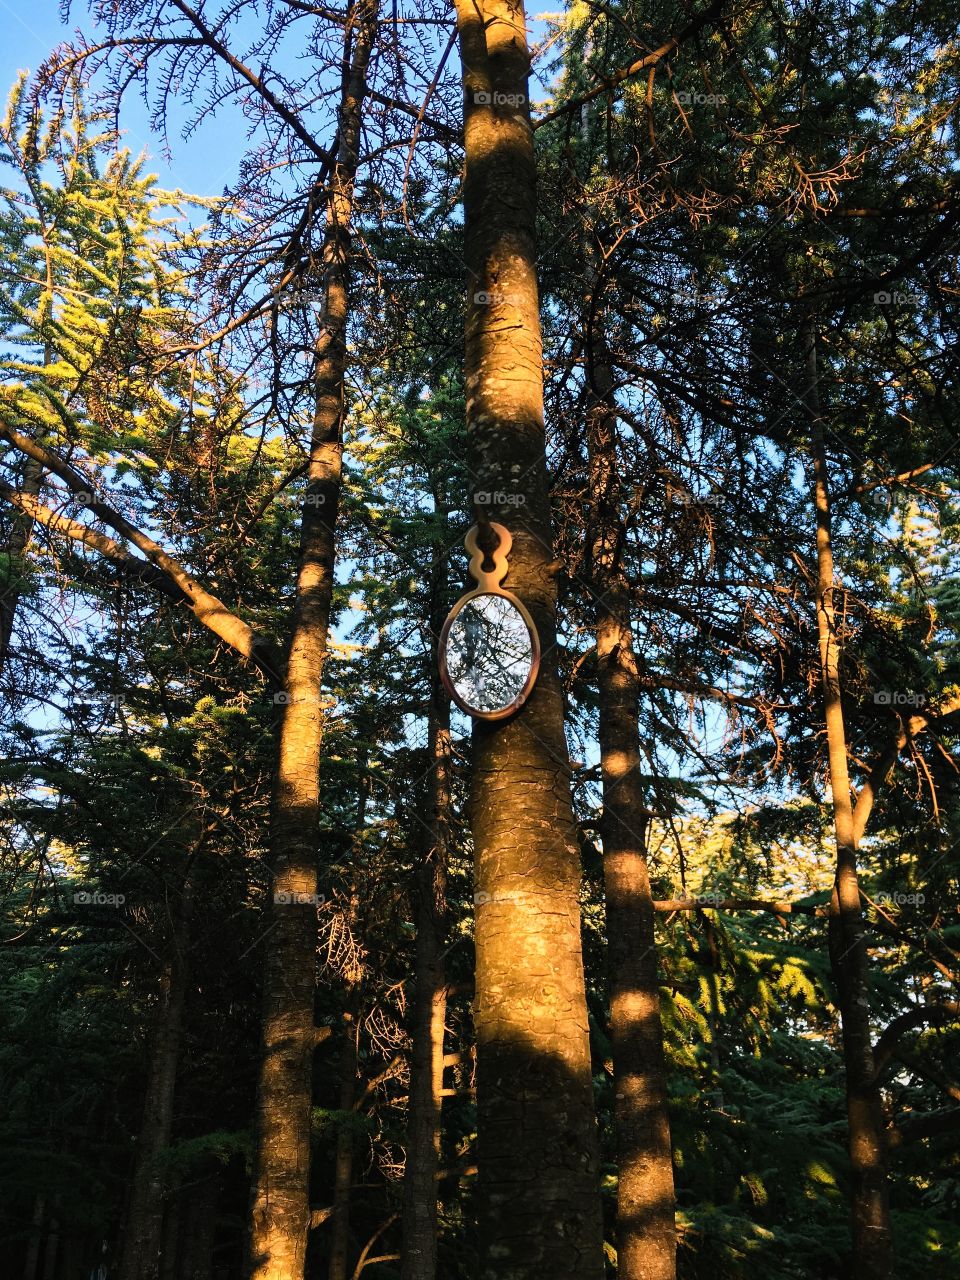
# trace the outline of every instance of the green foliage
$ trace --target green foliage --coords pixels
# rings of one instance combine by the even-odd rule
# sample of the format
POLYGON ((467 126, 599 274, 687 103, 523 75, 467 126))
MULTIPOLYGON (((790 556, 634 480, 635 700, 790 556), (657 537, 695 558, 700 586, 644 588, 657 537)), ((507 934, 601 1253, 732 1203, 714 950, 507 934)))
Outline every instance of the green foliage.
MULTIPOLYGON (((561 594, 560 643, 583 870, 584 943, 611 1271, 616 1167, 603 884, 585 418, 601 329, 614 381, 625 492, 617 551, 630 594, 639 666, 642 778, 650 819, 642 833, 657 899, 699 898, 695 908, 657 914, 683 1280, 838 1280, 850 1272, 843 1060, 824 916, 835 874, 811 585, 814 537, 798 331, 815 315, 840 587, 843 703, 857 793, 894 746, 861 851, 874 1038, 917 1005, 955 999, 958 861, 957 696, 960 690, 955 267, 947 238, 955 213, 957 53, 950 7, 830 3, 812 8, 735 6, 640 77, 537 130, 547 423, 561 594), (793 913, 719 908, 728 899, 793 903, 793 913), (602 262, 602 299, 586 298, 586 260, 602 262), (914 299, 875 305, 877 289, 914 299)), ((248 1200, 272 795, 276 786, 276 691, 202 629, 176 596, 3 507, 0 592, 16 604, 13 651, 3 670, 0 880, 0 1249, 23 1252, 39 1197, 93 1267, 104 1239, 117 1242, 165 995, 176 962, 189 971, 171 1138, 160 1160, 169 1219, 206 1179, 220 1195, 218 1246, 236 1276, 248 1200)), ((292 258, 305 281, 316 268, 318 221, 282 148, 251 141, 242 200, 200 201, 159 189, 79 82, 44 116, 26 79, 15 87, 0 133, 0 406, 4 420, 67 459, 112 504, 282 651, 296 580, 317 329, 313 304, 261 305, 292 258)), ((466 576, 462 544, 472 505, 464 430, 459 152, 394 173, 392 134, 359 183, 334 613, 325 682, 316 1022, 332 1033, 315 1055, 313 1200, 329 1203, 339 1138, 350 1138, 352 1259, 400 1206, 417 967, 414 886, 428 824, 426 719, 438 628, 466 576), (340 1074, 351 1036, 359 1054, 351 1104, 340 1074)), ((471 844, 466 816, 471 728, 455 714, 446 957, 449 984, 439 1247, 441 1280, 476 1271, 471 844)), ((960 1164, 949 1133, 908 1140, 890 1150, 898 1280, 960 1276, 960 1164)), ((675 6, 574 5, 548 23, 552 106, 577 98, 686 21, 675 6)), ((950 1106, 960 1045, 955 1024, 910 1025, 880 1075, 886 1124, 893 1128, 950 1106)), ((3 445, 2 480, 97 533, 110 532, 95 510, 3 445)), ((460 111, 460 82, 439 77, 430 112, 460 111)), ((311 1245, 311 1279, 322 1272, 328 1240, 311 1245)), ((373 1280, 400 1274, 386 1261, 363 1272, 373 1280)), ((138 16, 116 4, 103 22, 138 16)), ((312 68, 319 42, 298 49, 312 68)))

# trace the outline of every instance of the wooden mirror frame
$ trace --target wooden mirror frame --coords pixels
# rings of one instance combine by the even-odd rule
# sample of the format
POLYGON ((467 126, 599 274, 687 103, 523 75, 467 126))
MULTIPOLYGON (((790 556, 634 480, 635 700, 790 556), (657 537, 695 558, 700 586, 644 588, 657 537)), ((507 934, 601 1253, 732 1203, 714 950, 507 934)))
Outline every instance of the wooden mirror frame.
POLYGON ((486 554, 478 547, 479 526, 472 526, 465 538, 465 547, 470 555, 469 572, 478 585, 458 599, 445 620, 440 634, 438 648, 439 672, 443 686, 453 702, 463 711, 475 719, 495 721, 507 718, 520 709, 529 697, 538 676, 541 656, 540 640, 534 621, 521 600, 500 585, 508 570, 507 558, 512 544, 512 535, 504 526, 491 521, 488 527, 499 536, 498 546, 490 554, 495 566, 489 573, 482 568, 486 554), (460 697, 449 675, 446 658, 449 633, 459 613, 471 601, 482 595, 499 596, 508 601, 519 613, 527 629, 531 645, 530 669, 524 685, 510 704, 492 711, 483 711, 469 705, 460 697))

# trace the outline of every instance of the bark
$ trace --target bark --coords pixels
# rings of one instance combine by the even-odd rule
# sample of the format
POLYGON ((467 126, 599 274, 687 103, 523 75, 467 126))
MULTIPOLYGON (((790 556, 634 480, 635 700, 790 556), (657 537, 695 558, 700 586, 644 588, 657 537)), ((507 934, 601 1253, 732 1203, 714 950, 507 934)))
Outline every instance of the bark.
POLYGON ((324 304, 316 354, 315 407, 302 526, 298 576, 286 678, 288 701, 283 708, 271 828, 273 899, 265 959, 262 1048, 256 1112, 256 1153, 248 1275, 251 1280, 299 1280, 303 1276, 310 1216, 308 1195, 315 993, 316 905, 297 901, 297 895, 316 896, 321 725, 320 697, 335 565, 335 527, 341 487, 342 430, 352 215, 366 69, 376 32, 377 12, 372 0, 357 8, 350 69, 341 103, 338 157, 331 175, 323 246, 324 304))
POLYGON ((58 1256, 60 1252, 60 1229, 59 1222, 55 1217, 51 1217, 48 1222, 48 1229, 45 1242, 42 1275, 42 1280, 54 1280, 58 1256))
POLYGON ((168 1193, 166 1214, 164 1218, 161 1257, 160 1280, 179 1280, 178 1267, 182 1226, 181 1220, 184 1212, 184 1195, 182 1189, 178 1187, 174 1192, 168 1193))
POLYGON ((514 542, 506 585, 523 600, 538 627, 544 655, 536 688, 519 713, 505 721, 475 724, 471 814, 475 850, 479 1153, 481 1280, 555 1280, 557 1276, 597 1280, 604 1274, 597 1145, 580 932, 578 852, 574 829, 561 690, 555 665, 556 603, 543 423, 542 355, 535 267, 535 168, 527 91, 529 60, 523 6, 502 0, 457 0, 457 19, 465 86, 465 245, 468 285, 465 365, 470 478, 474 490, 498 491, 521 502, 498 504, 498 520, 509 527, 514 542))
POLYGON ((431 585, 433 650, 428 737, 429 775, 427 788, 429 812, 424 831, 423 854, 417 877, 416 987, 402 1215, 403 1243, 401 1280, 436 1280, 437 1182, 440 1153, 444 1044, 447 992, 443 954, 446 908, 447 841, 451 804, 451 778, 450 706, 439 678, 436 644, 443 618, 446 557, 437 552, 431 585))
MULTIPOLYGON (((4 669, 9 654, 16 612, 20 596, 14 580, 0 584, 0 673, 4 669)), ((21 510, 14 515, 7 547, 9 572, 12 578, 20 572, 20 563, 28 549, 32 538, 34 523, 33 519, 21 510)), ((42 487, 43 469, 33 460, 28 458, 25 465, 21 491, 30 499, 36 499, 42 487)))
MULTIPOLYGON (((350 1204, 353 1179, 355 1133, 350 1122, 342 1121, 338 1129, 335 1149, 333 1201, 329 1209, 311 1212, 311 1226, 317 1226, 329 1218, 332 1224, 328 1280, 346 1280, 350 1237, 350 1204)), ((359 1031, 363 1007, 363 975, 358 974, 347 979, 345 993, 344 1029, 340 1060, 339 1110, 345 1116, 356 1112, 376 1086, 376 1077, 368 1082, 364 1091, 358 1093, 359 1031)), ((368 772, 368 753, 364 747, 357 761, 361 781, 358 792, 353 850, 354 868, 345 920, 347 931, 355 937, 360 927, 360 896, 357 870, 362 854, 366 813, 371 791, 371 778, 368 772)))
POLYGON ((65 1235, 62 1240, 58 1259, 57 1280, 77 1280, 78 1275, 83 1273, 80 1270, 81 1264, 80 1260, 81 1250, 80 1243, 76 1234, 71 1232, 65 1235))
POLYGON ((217 1223, 217 1213, 220 1197, 220 1187, 219 1176, 215 1174, 190 1190, 189 1203, 185 1206, 186 1229, 183 1240, 178 1280, 210 1280, 217 1223))
POLYGON ((45 1198, 41 1195, 37 1195, 34 1202, 34 1208, 31 1223, 31 1230, 26 1247, 22 1280, 36 1280, 43 1235, 43 1231, 45 1216, 45 1198))
POLYGON ((829 915, 829 945, 833 974, 838 993, 846 1083, 849 1152, 853 1171, 852 1230, 855 1277, 859 1280, 891 1280, 893 1263, 881 1102, 876 1077, 871 1037, 867 946, 861 911, 857 871, 857 843, 848 767, 848 755, 841 696, 840 657, 842 610, 838 616, 832 542, 831 502, 818 385, 815 326, 812 319, 805 324, 806 407, 811 439, 818 575, 816 603, 820 663, 837 852, 837 868, 829 915))
POLYGON ((189 871, 184 880, 177 918, 170 944, 170 953, 161 978, 161 1001, 150 1050, 144 1111, 136 1147, 118 1276, 120 1280, 158 1280, 161 1266, 165 1189, 159 1158, 171 1141, 177 1073, 182 1043, 184 1010, 189 980, 188 954, 190 929, 194 906, 193 884, 189 871))
MULTIPOLYGON (((333 1201, 331 1217, 332 1225, 328 1280, 347 1280, 350 1231, 350 1194, 353 1176, 354 1150, 354 1135, 351 1125, 342 1123, 338 1132, 335 1159, 333 1201)), ((342 1113, 352 1113, 356 1105, 358 1054, 358 1005, 354 1011, 344 1015, 345 1026, 341 1058, 339 1108, 342 1113)))
MULTIPOLYGON (((7 547, 8 557, 8 570, 11 580, 20 570, 19 562, 28 550, 32 539, 35 521, 32 516, 21 508, 16 508, 7 547)), ((0 586, 0 674, 5 667, 9 653, 20 592, 14 581, 9 580, 0 586)), ((43 486, 44 469, 35 459, 26 457, 20 491, 31 502, 38 498, 43 486)), ((44 307, 53 308, 53 259, 48 237, 50 229, 44 228, 43 239, 45 267, 44 307)), ((48 343, 44 343, 44 368, 49 367, 53 361, 53 351, 48 343)))
POLYGON ((596 612, 600 747, 603 806, 602 834, 608 949, 610 1012, 618 1166, 617 1247, 619 1280, 674 1280, 676 1270, 675 1197, 657 966, 654 907, 645 850, 648 815, 640 770, 639 675, 633 641, 629 584, 622 565, 623 525, 620 517, 624 496, 619 477, 617 422, 613 402, 613 375, 595 297, 596 275, 587 253, 588 302, 595 317, 589 349, 587 433, 592 505, 591 573, 596 612))

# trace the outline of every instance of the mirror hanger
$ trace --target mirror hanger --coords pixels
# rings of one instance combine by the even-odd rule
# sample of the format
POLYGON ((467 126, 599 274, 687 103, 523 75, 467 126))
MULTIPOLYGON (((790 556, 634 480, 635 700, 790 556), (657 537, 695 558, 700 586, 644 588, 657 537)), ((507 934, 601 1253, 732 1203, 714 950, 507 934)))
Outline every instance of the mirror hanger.
POLYGON ((492 521, 486 527, 499 538, 495 549, 488 553, 494 568, 484 570, 485 553, 478 544, 480 528, 475 524, 465 536, 465 546, 470 556, 469 572, 478 585, 458 599, 444 622, 439 641, 439 666, 442 683, 455 704, 475 719, 501 720, 515 713, 525 703, 536 682, 540 660, 540 642, 533 619, 520 599, 500 585, 508 572, 508 557, 513 537, 505 527, 492 521))

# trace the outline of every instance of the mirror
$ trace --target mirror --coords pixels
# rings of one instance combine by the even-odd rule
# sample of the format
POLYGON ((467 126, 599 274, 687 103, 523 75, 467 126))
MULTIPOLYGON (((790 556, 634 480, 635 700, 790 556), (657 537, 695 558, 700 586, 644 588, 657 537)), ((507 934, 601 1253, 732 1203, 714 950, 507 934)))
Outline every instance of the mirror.
POLYGON ((475 716, 494 719, 510 714, 524 701, 535 680, 539 659, 539 648, 533 626, 520 602, 506 593, 476 592, 465 596, 451 614, 445 627, 441 647, 441 672, 448 691, 462 709, 475 716))

